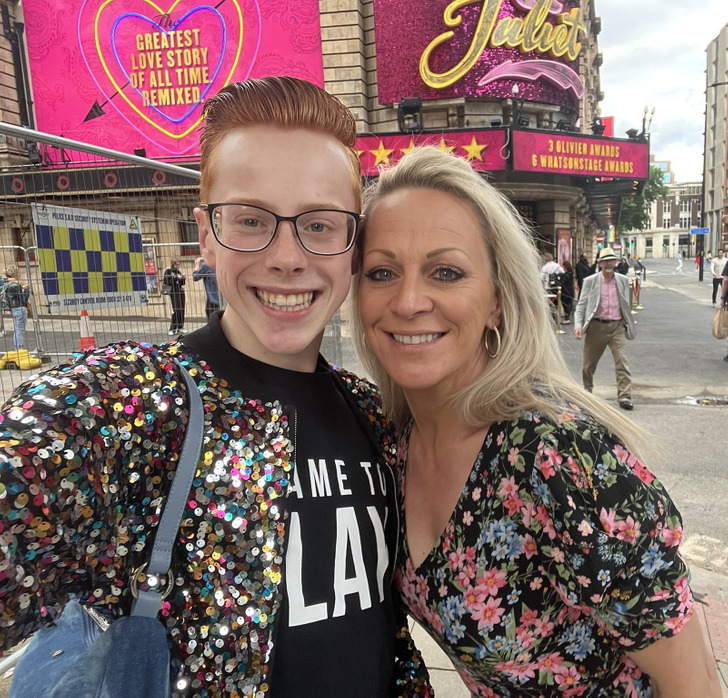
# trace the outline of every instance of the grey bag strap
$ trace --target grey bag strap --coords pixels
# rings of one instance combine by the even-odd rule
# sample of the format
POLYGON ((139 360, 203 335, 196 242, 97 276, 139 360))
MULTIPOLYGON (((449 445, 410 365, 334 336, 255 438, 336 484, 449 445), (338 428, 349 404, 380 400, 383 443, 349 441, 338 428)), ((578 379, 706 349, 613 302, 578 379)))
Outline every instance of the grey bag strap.
POLYGON ((204 412, 199 390, 195 382, 184 367, 179 367, 187 387, 189 407, 189 417, 178 465, 157 531, 149 562, 137 570, 131 581, 131 590, 136 599, 132 609, 132 615, 156 618, 161 608, 163 600, 172 590, 174 579, 170 569, 172 551, 177 535, 198 462, 203 439, 204 412), (150 589, 137 591, 137 577, 141 572, 145 572, 150 589), (160 590, 160 583, 166 575, 167 583, 165 590, 160 590))

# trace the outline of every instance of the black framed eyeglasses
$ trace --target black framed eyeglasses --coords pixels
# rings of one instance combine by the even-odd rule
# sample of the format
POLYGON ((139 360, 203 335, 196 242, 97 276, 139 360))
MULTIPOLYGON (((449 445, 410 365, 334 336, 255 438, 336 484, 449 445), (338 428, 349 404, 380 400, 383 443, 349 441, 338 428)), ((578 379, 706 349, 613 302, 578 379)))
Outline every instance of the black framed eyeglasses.
POLYGON ((282 216, 261 207, 243 203, 211 203, 200 205, 200 208, 207 211, 213 233, 220 244, 233 251, 252 252, 262 251, 272 243, 281 222, 288 221, 292 223, 296 237, 305 250, 315 255, 332 256, 347 252, 353 245, 359 223, 363 217, 359 213, 335 209, 319 209, 308 211, 292 216, 282 216))

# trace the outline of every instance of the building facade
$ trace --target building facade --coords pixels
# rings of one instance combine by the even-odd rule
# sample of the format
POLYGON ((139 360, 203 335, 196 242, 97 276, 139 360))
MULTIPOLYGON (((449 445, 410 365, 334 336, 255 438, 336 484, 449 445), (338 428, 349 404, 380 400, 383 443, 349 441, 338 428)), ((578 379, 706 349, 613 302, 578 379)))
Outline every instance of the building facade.
POLYGON ((701 227, 709 228, 707 248, 714 250, 721 246, 728 251, 728 23, 706 47, 706 98, 703 177, 703 204, 704 216, 701 227))
MULTIPOLYGON (((641 258, 674 258, 679 251, 688 256, 693 256, 697 253, 695 236, 690 233, 691 229, 700 228, 702 217, 701 209, 702 187, 701 182, 688 182, 667 184, 669 193, 653 202, 650 208, 650 226, 646 229, 632 231, 619 235, 622 253, 628 252, 641 258)), ((674 178, 668 166, 665 177, 674 178)), ((705 252, 711 249, 715 253, 706 240, 705 252)))
MULTIPOLYGON (((52 6, 43 0, 0 0, 0 120, 8 122, 193 167, 198 166, 194 141, 203 99, 231 80, 273 74, 292 74, 318 82, 349 106, 357 119, 363 175, 376 178, 380 167, 392 164, 410 147, 432 143, 464 157, 503 191, 530 222, 541 248, 575 258, 581 250, 593 257, 597 234, 616 223, 621 199, 639 190, 648 177, 649 140, 643 130, 627 140, 606 135, 599 116, 601 55, 597 47, 601 23, 592 0, 572 0, 552 5, 550 0, 497 0, 467 4, 442 0, 299 0, 245 20, 258 23, 258 45, 247 45, 235 14, 224 15, 238 2, 226 3, 211 20, 200 10, 187 31, 189 48, 172 47, 175 22, 191 23, 193 14, 152 16, 134 28, 139 15, 125 10, 124 0, 61 0, 52 6), (102 32, 108 25, 110 49, 90 35, 82 35, 90 27, 102 32), (445 17, 456 11, 463 21, 451 31, 445 17), (169 68, 151 69, 151 61, 169 59, 169 68), (63 31, 72 16, 80 34, 63 31), (474 31, 487 20, 489 32, 474 31), (220 17, 227 23, 218 37, 220 17)), ((104 162, 11 136, 0 136, 0 246, 32 247, 35 236, 29 203, 41 202, 139 215, 146 240, 155 245, 178 245, 182 255, 193 255, 196 232, 191 212, 198 199, 196 183, 154 169, 104 162)))

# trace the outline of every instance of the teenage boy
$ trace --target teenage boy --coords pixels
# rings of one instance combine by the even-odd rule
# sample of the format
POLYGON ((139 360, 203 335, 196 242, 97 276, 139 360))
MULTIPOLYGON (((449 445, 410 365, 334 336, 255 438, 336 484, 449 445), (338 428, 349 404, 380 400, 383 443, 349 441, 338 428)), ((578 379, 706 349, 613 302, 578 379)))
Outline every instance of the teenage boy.
POLYGON ((361 197, 354 117, 339 101, 307 82, 281 77, 233 83, 207 102, 201 149, 201 204, 196 210, 202 256, 215 273, 227 305, 204 328, 160 348, 128 342, 96 350, 31 382, 13 397, 3 414, 0 472, 8 494, 0 505, 8 527, 12 520, 12 578, 0 579, 0 633, 10 645, 59 613, 72 583, 85 601, 103 614, 129 612, 129 576, 147 557, 159 506, 167 491, 187 419, 186 396, 175 361, 184 363, 199 385, 206 411, 205 437, 198 471, 173 556, 175 584, 161 615, 172 641, 174 683, 176 694, 200 696, 354 696, 429 695, 426 676, 389 588, 398 526, 392 473, 382 454, 392 448, 375 393, 367 382, 332 370, 318 352, 326 325, 348 294, 361 197), (28 552, 49 525, 55 533, 39 555, 28 552))

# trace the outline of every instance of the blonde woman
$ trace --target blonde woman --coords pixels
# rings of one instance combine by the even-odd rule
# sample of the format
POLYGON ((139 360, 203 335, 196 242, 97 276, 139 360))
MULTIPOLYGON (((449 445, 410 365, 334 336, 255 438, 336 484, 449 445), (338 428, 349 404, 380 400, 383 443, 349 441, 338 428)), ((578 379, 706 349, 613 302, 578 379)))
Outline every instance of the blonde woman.
POLYGON ((680 516, 661 484, 639 459, 640 433, 615 409, 588 393, 569 376, 551 327, 532 237, 510 203, 460 159, 434 148, 417 148, 381 176, 364 202, 365 222, 359 242, 359 274, 354 288, 359 312, 358 345, 380 387, 386 408, 400 431, 397 466, 401 509, 400 550, 395 580, 407 607, 446 651, 474 696, 561 696, 719 698, 716 667, 705 647, 688 584, 688 569, 677 551, 682 532, 680 516))
POLYGON ((13 264, 6 268, 7 281, 3 293, 12 317, 14 326, 13 342, 16 350, 25 349, 25 334, 28 317, 27 306, 30 293, 27 282, 21 282, 19 278, 19 269, 17 265, 13 264))

